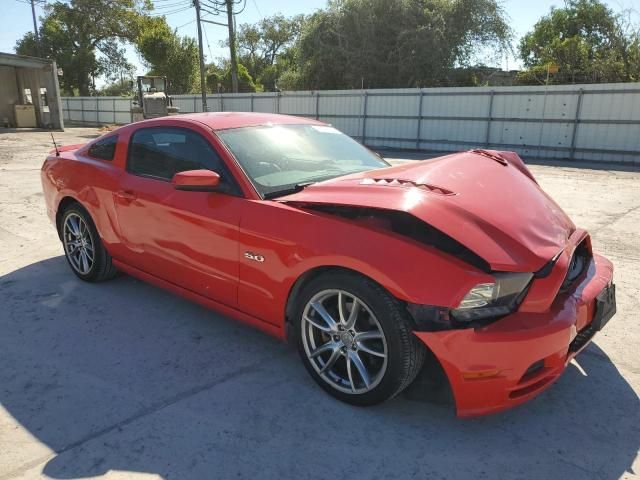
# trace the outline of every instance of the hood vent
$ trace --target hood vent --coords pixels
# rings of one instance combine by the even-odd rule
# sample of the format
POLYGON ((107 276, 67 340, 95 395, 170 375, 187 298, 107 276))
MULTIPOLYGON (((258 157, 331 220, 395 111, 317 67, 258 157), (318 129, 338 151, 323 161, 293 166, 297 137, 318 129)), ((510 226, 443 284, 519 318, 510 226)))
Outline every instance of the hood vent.
POLYGON ((472 153, 489 158, 505 166, 509 166, 507 160, 498 153, 494 151, 490 151, 482 149, 475 149, 468 152, 472 153))
POLYGON ((395 179, 388 179, 366 178, 359 183, 365 185, 395 186, 406 187, 413 187, 420 188, 429 192, 441 195, 448 196, 456 195, 456 193, 447 189, 437 186, 425 183, 410 181, 411 180, 395 179))

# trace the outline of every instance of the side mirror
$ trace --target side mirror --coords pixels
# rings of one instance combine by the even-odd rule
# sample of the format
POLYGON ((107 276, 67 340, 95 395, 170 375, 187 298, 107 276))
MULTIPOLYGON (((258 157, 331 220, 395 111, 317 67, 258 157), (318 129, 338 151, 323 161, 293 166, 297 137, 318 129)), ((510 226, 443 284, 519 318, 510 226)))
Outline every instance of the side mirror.
POLYGON ((220 175, 214 171, 201 169, 203 170, 192 170, 180 172, 175 174, 172 179, 172 184, 176 190, 210 192, 218 190, 220 186, 220 175))

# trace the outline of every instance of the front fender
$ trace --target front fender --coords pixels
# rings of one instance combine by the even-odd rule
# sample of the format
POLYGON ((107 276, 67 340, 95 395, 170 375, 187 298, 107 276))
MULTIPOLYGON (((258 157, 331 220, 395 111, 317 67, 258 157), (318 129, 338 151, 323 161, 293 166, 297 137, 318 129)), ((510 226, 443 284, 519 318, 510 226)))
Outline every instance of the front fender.
POLYGON ((478 283, 492 281, 490 276, 448 254, 406 238, 341 218, 300 209, 275 202, 252 201, 244 210, 240 227, 240 280, 238 304, 242 310, 279 326, 283 325, 288 295, 297 279, 315 268, 335 266, 359 272, 380 284, 398 299, 413 303, 455 307, 469 290, 478 283), (244 256, 245 251, 264 256, 264 262, 257 262, 244 256))

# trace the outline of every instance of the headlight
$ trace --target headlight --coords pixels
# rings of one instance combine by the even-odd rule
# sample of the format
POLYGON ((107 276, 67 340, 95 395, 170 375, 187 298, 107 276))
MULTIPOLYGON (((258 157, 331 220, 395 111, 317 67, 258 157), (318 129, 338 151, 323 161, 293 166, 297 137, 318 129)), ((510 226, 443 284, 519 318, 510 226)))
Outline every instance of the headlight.
POLYGON ((499 292, 499 286, 495 283, 481 283, 472 288, 462 300, 457 309, 459 310, 463 310, 475 308, 484 307, 492 303, 499 292))
POLYGON ((533 276, 533 273, 494 273, 495 283, 481 283, 472 288, 465 296, 456 309, 451 310, 451 317, 460 322, 471 322, 482 319, 503 316, 513 312, 523 298, 533 276))

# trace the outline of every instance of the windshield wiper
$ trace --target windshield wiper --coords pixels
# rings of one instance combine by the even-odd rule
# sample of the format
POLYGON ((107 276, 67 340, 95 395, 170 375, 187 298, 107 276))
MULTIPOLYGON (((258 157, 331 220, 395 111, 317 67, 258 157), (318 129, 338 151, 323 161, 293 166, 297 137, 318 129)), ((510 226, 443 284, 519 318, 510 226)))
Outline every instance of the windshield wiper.
POLYGON ((308 181, 310 182, 302 182, 286 188, 285 189, 269 192, 263 195, 264 199, 272 199, 278 197, 287 195, 299 192, 308 186, 309 186, 317 182, 308 181))

